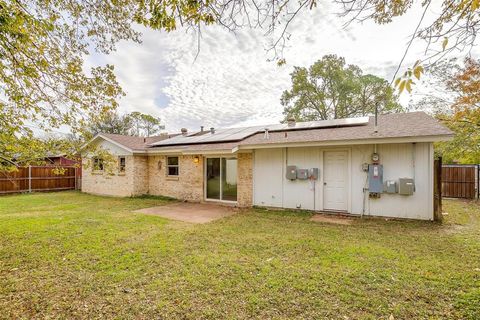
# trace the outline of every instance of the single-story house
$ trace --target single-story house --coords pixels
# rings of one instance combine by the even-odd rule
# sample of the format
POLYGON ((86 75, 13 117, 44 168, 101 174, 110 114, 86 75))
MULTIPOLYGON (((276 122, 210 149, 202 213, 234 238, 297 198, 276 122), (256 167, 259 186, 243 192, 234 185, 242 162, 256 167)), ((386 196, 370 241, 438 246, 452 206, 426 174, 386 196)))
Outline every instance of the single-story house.
POLYGON ((145 138, 110 134, 98 134, 89 143, 107 150, 118 158, 118 170, 113 174, 104 172, 102 161, 93 154, 85 154, 83 161, 91 161, 95 164, 88 170, 83 170, 82 191, 90 193, 118 196, 131 196, 145 194, 168 196, 183 200, 196 202, 213 201, 234 204, 240 207, 258 206, 338 212, 356 215, 367 215, 433 220, 434 160, 433 142, 447 140, 452 137, 452 132, 423 111, 367 117, 306 122, 296 122, 292 120, 287 123, 252 127, 202 130, 190 133, 184 128, 180 134, 145 138))

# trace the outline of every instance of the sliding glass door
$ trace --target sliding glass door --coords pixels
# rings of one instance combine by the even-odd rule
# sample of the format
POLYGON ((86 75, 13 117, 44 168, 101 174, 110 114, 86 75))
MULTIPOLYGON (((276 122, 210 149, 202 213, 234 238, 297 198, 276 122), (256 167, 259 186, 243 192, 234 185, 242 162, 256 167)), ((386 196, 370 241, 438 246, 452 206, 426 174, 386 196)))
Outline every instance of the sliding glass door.
POLYGON ((206 165, 207 165, 206 174, 206 199, 214 199, 221 200, 220 193, 220 158, 207 158, 206 165))
POLYGON ((237 201, 237 158, 220 157, 206 158, 206 198, 212 200, 237 201))

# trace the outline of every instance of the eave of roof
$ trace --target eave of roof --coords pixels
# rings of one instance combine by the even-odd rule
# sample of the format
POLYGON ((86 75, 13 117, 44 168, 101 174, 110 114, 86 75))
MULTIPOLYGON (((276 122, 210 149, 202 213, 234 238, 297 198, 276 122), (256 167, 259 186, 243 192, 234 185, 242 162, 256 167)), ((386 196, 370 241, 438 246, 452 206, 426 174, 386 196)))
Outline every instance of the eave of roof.
POLYGON ((135 154, 169 154, 173 153, 190 154, 200 154, 233 153, 248 149, 288 146, 309 146, 332 145, 412 142, 429 142, 449 140, 454 134, 435 119, 423 112, 406 113, 382 115, 378 117, 378 131, 374 132, 374 117, 370 117, 366 125, 300 129, 296 130, 271 131, 266 139, 265 133, 255 133, 241 140, 235 141, 226 141, 191 144, 178 144, 159 146, 151 146, 145 138, 116 135, 98 134, 91 142, 99 137, 118 145, 135 154))

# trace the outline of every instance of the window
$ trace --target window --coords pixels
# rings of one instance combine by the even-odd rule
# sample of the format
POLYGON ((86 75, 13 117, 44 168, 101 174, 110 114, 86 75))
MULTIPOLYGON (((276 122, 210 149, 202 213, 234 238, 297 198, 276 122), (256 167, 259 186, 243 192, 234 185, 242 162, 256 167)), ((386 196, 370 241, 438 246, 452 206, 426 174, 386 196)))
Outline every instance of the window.
POLYGON ((126 164, 126 160, 125 157, 119 157, 118 160, 118 169, 119 173, 124 173, 125 171, 126 164))
POLYGON ((177 157, 167 157, 167 174, 170 176, 178 176, 179 174, 179 158, 177 157))
POLYGON ((104 169, 103 159, 102 159, 98 157, 94 157, 93 160, 93 170, 96 171, 103 171, 104 169))

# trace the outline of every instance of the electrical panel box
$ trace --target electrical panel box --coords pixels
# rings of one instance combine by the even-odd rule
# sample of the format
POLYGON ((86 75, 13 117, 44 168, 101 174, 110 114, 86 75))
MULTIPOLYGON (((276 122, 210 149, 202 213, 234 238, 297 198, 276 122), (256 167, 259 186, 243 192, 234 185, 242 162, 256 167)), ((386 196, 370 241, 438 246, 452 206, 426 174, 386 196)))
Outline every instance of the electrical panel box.
POLYGON ((305 180, 308 179, 308 169, 297 169, 297 179, 301 180, 305 180))
POLYGON ((368 191, 371 193, 382 193, 383 191, 383 165, 377 164, 370 164, 369 167, 368 176, 368 180, 369 184, 368 191))
POLYGON ((397 185, 396 181, 392 180, 388 180, 384 182, 384 192, 387 193, 397 193, 397 185))
POLYGON ((308 178, 314 180, 318 180, 319 176, 319 169, 317 168, 312 168, 308 169, 308 178))
POLYGON ((362 171, 364 172, 368 172, 368 170, 369 164, 367 163, 363 163, 362 166, 362 171))
POLYGON ((297 178, 297 167, 292 165, 293 166, 287 166, 286 171, 286 179, 291 180, 296 180, 297 178))
POLYGON ((414 180, 410 178, 400 178, 399 181, 399 194, 404 195, 413 195, 415 188, 414 180))

